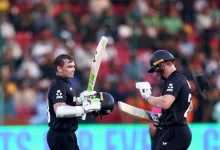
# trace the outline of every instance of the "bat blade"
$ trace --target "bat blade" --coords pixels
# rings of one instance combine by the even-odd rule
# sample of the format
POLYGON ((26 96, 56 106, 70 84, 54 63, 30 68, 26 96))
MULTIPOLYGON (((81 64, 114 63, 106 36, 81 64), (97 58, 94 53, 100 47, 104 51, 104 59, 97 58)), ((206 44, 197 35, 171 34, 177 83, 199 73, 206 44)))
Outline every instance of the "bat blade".
MULTIPOLYGON (((101 62, 104 52, 106 46, 108 41, 108 38, 104 36, 102 36, 101 40, 99 42, 94 55, 94 60, 93 60, 90 73, 89 78, 87 90, 89 91, 93 91, 98 73, 100 66, 101 62)), ((86 119, 86 114, 84 114, 81 119, 84 120, 86 119)))
POLYGON ((99 43, 98 44, 98 45, 95 52, 94 59, 92 63, 91 69, 89 77, 88 85, 87 90, 89 91, 93 91, 95 84, 99 69, 101 62, 104 52, 106 46, 108 41, 108 38, 104 36, 103 35, 99 43))
POLYGON ((119 110, 122 112, 128 115, 138 119, 142 119, 153 122, 158 123, 159 123, 159 118, 160 114, 158 114, 142 109, 141 109, 137 107, 135 107, 131 105, 124 103, 120 101, 118 102, 119 110))

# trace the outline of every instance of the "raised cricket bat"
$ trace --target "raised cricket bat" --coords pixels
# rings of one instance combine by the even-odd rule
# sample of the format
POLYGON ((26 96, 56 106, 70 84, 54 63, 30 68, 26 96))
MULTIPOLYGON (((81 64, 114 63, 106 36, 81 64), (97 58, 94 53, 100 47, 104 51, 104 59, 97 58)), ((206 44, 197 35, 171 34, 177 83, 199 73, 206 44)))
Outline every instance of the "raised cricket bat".
POLYGON ((154 113, 143 109, 138 108, 133 106, 120 101, 118 102, 119 110, 122 112, 128 115, 138 119, 142 119, 153 122, 158 123, 159 123, 159 118, 161 114, 154 113))
POLYGON ((94 59, 92 63, 91 70, 90 74, 89 79, 87 90, 89 91, 93 91, 95 84, 99 69, 101 62, 104 52, 106 46, 108 41, 108 38, 104 36, 103 35, 99 43, 98 44, 98 45, 95 52, 94 59))
MULTIPOLYGON (((99 42, 94 55, 94 60, 93 60, 90 73, 89 78, 87 90, 89 91, 93 91, 98 73, 102 59, 104 52, 105 49, 108 41, 108 38, 104 36, 102 36, 100 41, 99 42)), ((85 120, 86 119, 86 115, 85 113, 82 117, 82 120, 85 120)))

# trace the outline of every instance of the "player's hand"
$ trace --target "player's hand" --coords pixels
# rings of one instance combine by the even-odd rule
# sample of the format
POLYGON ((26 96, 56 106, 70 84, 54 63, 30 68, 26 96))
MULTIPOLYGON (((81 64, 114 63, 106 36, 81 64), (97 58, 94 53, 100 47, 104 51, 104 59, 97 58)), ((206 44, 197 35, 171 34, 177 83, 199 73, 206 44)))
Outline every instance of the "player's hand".
POLYGON ((150 97, 152 93, 151 88, 151 84, 150 86, 149 82, 137 82, 136 84, 136 88, 140 90, 141 95, 144 100, 146 100, 150 97))
POLYGON ((92 112, 95 111, 95 112, 99 111, 101 107, 101 103, 99 98, 94 98, 87 100, 83 101, 82 105, 86 113, 92 112))
POLYGON ((159 123, 154 123, 153 125, 158 128, 162 129, 162 127, 160 123, 161 122, 162 114, 159 113, 157 114, 158 116, 159 123))
POLYGON ((76 100, 77 104, 80 105, 84 102, 83 101, 89 100, 89 99, 93 97, 91 96, 93 96, 98 92, 94 91, 90 91, 87 90, 83 91, 81 94, 80 92, 80 97, 77 97, 76 100))

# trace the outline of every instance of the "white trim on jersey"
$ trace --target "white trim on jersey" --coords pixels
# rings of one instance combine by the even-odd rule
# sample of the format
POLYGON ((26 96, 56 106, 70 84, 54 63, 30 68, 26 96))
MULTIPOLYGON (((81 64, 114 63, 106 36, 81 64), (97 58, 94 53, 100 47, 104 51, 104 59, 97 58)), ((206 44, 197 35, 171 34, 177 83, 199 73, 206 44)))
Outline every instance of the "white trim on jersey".
POLYGON ((49 104, 49 100, 47 100, 47 111, 48 119, 48 123, 50 123, 50 119, 51 119, 50 115, 49 104))

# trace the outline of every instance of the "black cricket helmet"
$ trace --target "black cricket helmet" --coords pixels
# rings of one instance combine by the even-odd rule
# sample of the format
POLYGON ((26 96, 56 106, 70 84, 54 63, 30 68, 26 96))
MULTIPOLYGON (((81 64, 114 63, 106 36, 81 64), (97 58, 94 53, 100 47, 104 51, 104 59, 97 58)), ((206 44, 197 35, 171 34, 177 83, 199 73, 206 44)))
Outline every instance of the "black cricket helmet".
POLYGON ((170 61, 175 60, 175 57, 169 52, 165 50, 159 50, 155 52, 151 55, 150 62, 151 67, 150 70, 147 71, 150 73, 154 73, 151 76, 151 78, 155 81, 159 81, 166 80, 162 75, 164 71, 164 66, 161 64, 166 61, 170 61))
POLYGON ((171 60, 171 61, 174 60, 175 60, 175 58, 171 53, 166 50, 159 50, 155 52, 151 55, 150 62, 151 67, 150 70, 147 71, 150 73, 157 72, 161 73, 163 70, 160 65, 163 62, 171 60))
POLYGON ((115 103, 114 99, 111 94, 110 94, 106 92, 100 92, 96 94, 96 97, 100 99, 101 101, 101 109, 97 112, 92 113, 96 116, 100 115, 102 117, 103 115, 107 115, 111 113, 114 109, 114 105, 115 103))

